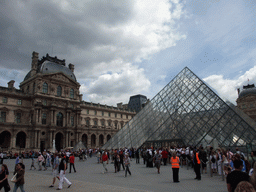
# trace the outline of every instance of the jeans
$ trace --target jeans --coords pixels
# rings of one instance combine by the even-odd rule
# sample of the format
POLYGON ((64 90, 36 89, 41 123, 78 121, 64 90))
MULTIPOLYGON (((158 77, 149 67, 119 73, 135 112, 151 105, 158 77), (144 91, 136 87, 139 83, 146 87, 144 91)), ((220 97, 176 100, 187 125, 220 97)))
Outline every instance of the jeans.
POLYGON ((21 191, 21 192, 25 192, 24 187, 23 189, 23 185, 18 185, 15 183, 14 187, 13 192, 16 192, 19 187, 21 191))
POLYGON ((131 176, 131 173, 129 169, 129 165, 124 166, 126 167, 125 172, 125 178, 127 175, 127 171, 131 176))
POLYGON ((70 163, 70 169, 69 173, 71 173, 71 166, 73 166, 73 169, 75 173, 76 171, 75 167, 73 163, 70 163))

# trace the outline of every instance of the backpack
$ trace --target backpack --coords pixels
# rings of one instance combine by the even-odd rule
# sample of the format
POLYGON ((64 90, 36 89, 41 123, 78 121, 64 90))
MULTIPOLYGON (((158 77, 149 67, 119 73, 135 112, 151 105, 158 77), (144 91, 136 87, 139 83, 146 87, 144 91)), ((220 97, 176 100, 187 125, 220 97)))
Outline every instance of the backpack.
POLYGON ((212 156, 211 161, 213 163, 215 163, 215 159, 214 156, 212 156))

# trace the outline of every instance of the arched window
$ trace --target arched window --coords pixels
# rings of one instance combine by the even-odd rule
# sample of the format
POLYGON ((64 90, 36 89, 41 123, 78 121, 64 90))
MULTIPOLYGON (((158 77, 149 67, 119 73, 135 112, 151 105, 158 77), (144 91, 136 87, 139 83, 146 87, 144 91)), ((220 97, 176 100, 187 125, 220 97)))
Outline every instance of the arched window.
POLYGON ((56 125, 59 126, 63 126, 63 115, 60 111, 57 115, 57 120, 56 125))
POLYGON ((44 93, 48 93, 48 84, 45 82, 44 81, 42 92, 44 93))
POLYGON ((70 98, 74 98, 74 89, 71 88, 70 91, 70 98))
POLYGON ((62 88, 63 87, 59 86, 57 88, 57 96, 61 96, 62 94, 62 88))
POLYGON ((43 112, 42 117, 42 124, 46 124, 46 117, 47 117, 45 112, 44 114, 43 112))

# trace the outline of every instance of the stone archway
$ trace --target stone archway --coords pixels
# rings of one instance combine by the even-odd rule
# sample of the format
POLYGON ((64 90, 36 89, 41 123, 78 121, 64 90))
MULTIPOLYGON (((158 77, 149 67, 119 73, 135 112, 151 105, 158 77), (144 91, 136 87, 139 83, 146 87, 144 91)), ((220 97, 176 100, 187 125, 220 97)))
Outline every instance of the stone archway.
POLYGON ((104 136, 101 134, 99 137, 99 144, 101 147, 104 143, 104 136))
POLYGON ((107 140, 108 142, 111 138, 111 135, 107 135, 107 140))
POLYGON ((63 149, 63 137, 64 137, 62 133, 58 132, 55 137, 55 146, 57 151, 61 151, 59 150, 63 149))
POLYGON ((11 136, 10 132, 6 131, 3 131, 0 135, 0 147, 3 148, 9 148, 10 146, 11 140, 11 136))
POLYGON ((19 148, 25 148, 26 146, 26 134, 22 131, 18 133, 16 137, 16 147, 19 148))
POLYGON ((87 148, 88 140, 87 134, 83 134, 82 137, 82 142, 87 148))
POLYGON ((91 137, 91 147, 95 147, 96 145, 96 138, 95 134, 92 134, 91 137))

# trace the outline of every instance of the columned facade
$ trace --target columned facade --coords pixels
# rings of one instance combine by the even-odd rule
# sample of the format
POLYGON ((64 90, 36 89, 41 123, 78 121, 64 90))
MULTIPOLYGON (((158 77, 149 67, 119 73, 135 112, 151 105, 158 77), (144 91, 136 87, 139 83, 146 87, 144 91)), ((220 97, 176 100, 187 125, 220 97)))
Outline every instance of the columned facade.
POLYGON ((82 100, 82 96, 79 92, 80 84, 78 83, 74 74, 74 65, 70 64, 66 67, 65 60, 60 60, 54 57, 47 55, 40 60, 38 58, 38 53, 33 52, 32 57, 31 70, 20 84, 20 89, 15 89, 13 80, 8 83, 8 87, 0 87, 0 147, 4 150, 20 151, 21 150, 51 150, 53 146, 53 140, 55 140, 55 147, 59 150, 68 147, 73 147, 81 140, 86 147, 101 147, 135 115, 135 113, 122 108, 87 102, 82 100))

